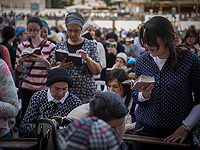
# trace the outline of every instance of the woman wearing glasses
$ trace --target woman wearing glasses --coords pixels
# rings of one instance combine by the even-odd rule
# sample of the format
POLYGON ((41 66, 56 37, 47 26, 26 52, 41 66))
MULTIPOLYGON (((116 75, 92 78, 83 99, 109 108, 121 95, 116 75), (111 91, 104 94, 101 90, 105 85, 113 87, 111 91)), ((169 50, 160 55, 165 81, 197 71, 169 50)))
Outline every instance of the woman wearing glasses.
POLYGON ((81 61, 81 66, 76 65, 73 61, 65 62, 66 58, 60 63, 56 62, 56 57, 54 54, 51 61, 51 69, 62 67, 67 69, 72 77, 73 81, 73 85, 71 89, 69 91, 78 97, 82 100, 88 99, 91 95, 97 91, 97 89, 93 75, 97 75, 100 73, 101 69, 99 57, 97 48, 96 44, 92 40, 88 40, 80 36, 82 31, 82 28, 85 22, 84 19, 81 14, 77 13, 71 13, 66 16, 65 21, 66 26, 67 30, 68 39, 64 41, 59 42, 56 46, 56 50, 60 49, 66 51, 70 53, 75 53, 79 55, 81 55, 82 60, 81 61))
POLYGON ((186 33, 184 40, 186 45, 190 47, 192 52, 193 52, 199 56, 200 58, 200 43, 198 43, 199 41, 199 34, 197 30, 193 28, 191 28, 187 30, 186 33))
POLYGON ((22 118, 24 115, 30 99, 34 92, 45 89, 46 88, 46 84, 45 84, 51 59, 54 51, 55 45, 49 41, 46 41, 40 37, 41 31, 43 24, 39 17, 33 17, 28 20, 27 25, 27 30, 29 34, 29 38, 28 41, 26 41, 20 44, 17 49, 16 60, 16 65, 15 74, 19 76, 23 74, 27 74, 26 75, 23 80, 22 87, 21 85, 22 111, 22 118), (39 48, 43 50, 41 50, 41 55, 34 54, 28 55, 29 54, 25 55, 22 56, 23 51, 31 51, 35 48, 39 48))

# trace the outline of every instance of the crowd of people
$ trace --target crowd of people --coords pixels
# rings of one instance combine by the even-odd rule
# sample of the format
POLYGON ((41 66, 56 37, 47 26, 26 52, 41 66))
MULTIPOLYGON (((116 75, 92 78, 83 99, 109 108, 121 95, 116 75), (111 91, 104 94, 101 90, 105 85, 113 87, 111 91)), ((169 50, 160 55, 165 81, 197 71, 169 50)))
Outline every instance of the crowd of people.
POLYGON ((159 150, 165 148, 155 145, 147 144, 136 142, 127 142, 123 141, 124 134, 138 135, 163 138, 165 142, 175 142, 182 143, 188 140, 191 144, 190 149, 200 148, 200 87, 200 44, 199 33, 194 26, 190 28, 186 31, 185 38, 181 37, 181 32, 172 26, 172 23, 166 18, 158 16, 152 18, 141 26, 137 32, 129 31, 122 29, 118 36, 113 29, 108 29, 103 32, 85 21, 84 17, 78 13, 69 13, 65 18, 65 24, 67 31, 63 30, 62 26, 49 28, 47 22, 38 17, 30 17, 27 22, 27 28, 21 27, 13 27, 5 24, 0 17, 0 37, 1 41, 0 50, 0 77, 1 83, 0 90, 0 138, 13 138, 9 122, 11 118, 16 117, 19 131, 19 137, 26 138, 38 137, 36 127, 38 119, 49 118, 53 116, 66 116, 77 121, 70 124, 68 128, 59 132, 58 137, 58 147, 61 149, 130 149, 137 150, 152 149, 159 150), (146 88, 143 86, 138 89, 131 89, 131 82, 141 75, 151 76, 155 78, 155 83, 150 85, 146 88), (58 50, 69 55, 65 57, 58 61, 58 50), (105 81, 105 85, 99 91, 97 88, 97 81, 105 81), (72 53, 76 60, 80 60, 79 64, 72 59, 72 53))

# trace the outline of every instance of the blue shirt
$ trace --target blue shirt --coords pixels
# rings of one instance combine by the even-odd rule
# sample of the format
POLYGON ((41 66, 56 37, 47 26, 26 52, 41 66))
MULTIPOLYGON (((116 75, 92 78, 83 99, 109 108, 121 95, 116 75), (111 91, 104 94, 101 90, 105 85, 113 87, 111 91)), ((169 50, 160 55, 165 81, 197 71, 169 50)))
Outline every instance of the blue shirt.
POLYGON ((199 104, 200 102, 200 60, 197 55, 191 52, 184 58, 178 58, 178 64, 175 72, 171 63, 171 56, 167 59, 162 69, 160 70, 151 56, 149 51, 138 58, 136 64, 136 78, 141 74, 149 76, 154 76, 155 80, 154 87, 150 96, 150 99, 144 102, 138 102, 138 96, 139 90, 132 90, 132 95, 135 102, 140 104, 139 105, 135 113, 136 117, 136 120, 152 127, 158 127, 168 129, 173 129, 179 127, 184 119, 187 117, 194 105, 199 104))

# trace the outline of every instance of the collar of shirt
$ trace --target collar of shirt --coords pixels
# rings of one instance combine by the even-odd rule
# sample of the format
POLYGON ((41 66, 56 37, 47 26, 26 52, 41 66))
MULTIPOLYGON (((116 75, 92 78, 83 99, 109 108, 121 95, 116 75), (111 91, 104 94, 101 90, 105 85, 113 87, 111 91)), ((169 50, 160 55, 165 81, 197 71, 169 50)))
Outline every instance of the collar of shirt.
POLYGON ((150 54, 151 57, 153 58, 159 69, 160 70, 161 70, 165 63, 167 59, 161 59, 158 57, 154 57, 150 54))
POLYGON ((68 90, 66 93, 64 97, 60 100, 58 100, 54 99, 52 95, 51 96, 50 88, 48 88, 47 96, 48 102, 52 102, 51 101, 59 103, 60 102, 63 104, 66 98, 67 98, 69 94, 68 90))

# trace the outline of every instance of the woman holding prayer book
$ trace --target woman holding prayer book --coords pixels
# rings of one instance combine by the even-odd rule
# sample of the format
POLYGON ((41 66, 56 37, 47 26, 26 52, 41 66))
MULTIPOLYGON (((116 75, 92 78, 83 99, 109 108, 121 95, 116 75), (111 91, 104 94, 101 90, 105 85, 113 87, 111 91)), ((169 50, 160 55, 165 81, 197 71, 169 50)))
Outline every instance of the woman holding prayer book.
POLYGON ((89 98, 93 93, 97 92, 97 89, 93 75, 97 75, 100 73, 101 69, 99 57, 97 47, 95 43, 91 40, 86 39, 80 36, 82 31, 82 27, 83 27, 85 21, 81 14, 77 13, 71 13, 66 16, 65 21, 66 26, 67 30, 68 37, 69 38, 64 41, 59 42, 56 46, 56 50, 60 49, 69 52, 69 60, 70 58, 70 53, 74 53, 81 56, 81 66, 77 65, 76 64, 73 60, 65 63, 66 59, 66 57, 60 64, 56 59, 56 54, 53 55, 51 63, 51 69, 62 67, 66 68, 69 72, 72 77, 73 81, 73 85, 71 89, 68 90, 82 100, 85 100, 89 98))
POLYGON ((16 60, 16 67, 15 72, 17 76, 19 76, 23 77, 22 82, 23 80, 21 87, 22 105, 22 118, 24 115, 27 107, 29 103, 30 99, 34 92, 47 88, 46 85, 46 80, 51 59, 54 51, 55 45, 49 41, 45 41, 44 39, 40 37, 41 31, 43 24, 40 18, 36 17, 33 17, 28 20, 27 25, 27 29, 29 36, 29 40, 26 41, 20 44, 17 49, 16 60), (41 51, 41 55, 34 54, 34 53, 26 55, 22 55, 25 51, 34 52, 32 51, 38 47, 41 51))
MULTIPOLYGON (((146 47, 148 51, 137 59, 135 71, 136 71, 136 78, 142 75, 151 76, 155 78, 155 83, 150 85, 146 88, 142 87, 139 89, 132 90, 132 96, 135 102, 139 104, 135 113, 136 119, 136 125, 134 130, 134 134, 147 136, 164 138, 164 141, 169 142, 177 142, 181 143, 188 139, 193 144, 192 129, 198 121, 200 117, 200 80, 199 76, 200 72, 200 60, 197 55, 189 51, 180 49, 175 46, 174 39, 174 30, 170 21, 166 18, 159 16, 157 16, 152 18, 148 21, 140 28, 139 37, 142 45, 146 47)), ((134 142, 134 150, 153 149, 164 149, 166 148, 148 144, 134 142)))

